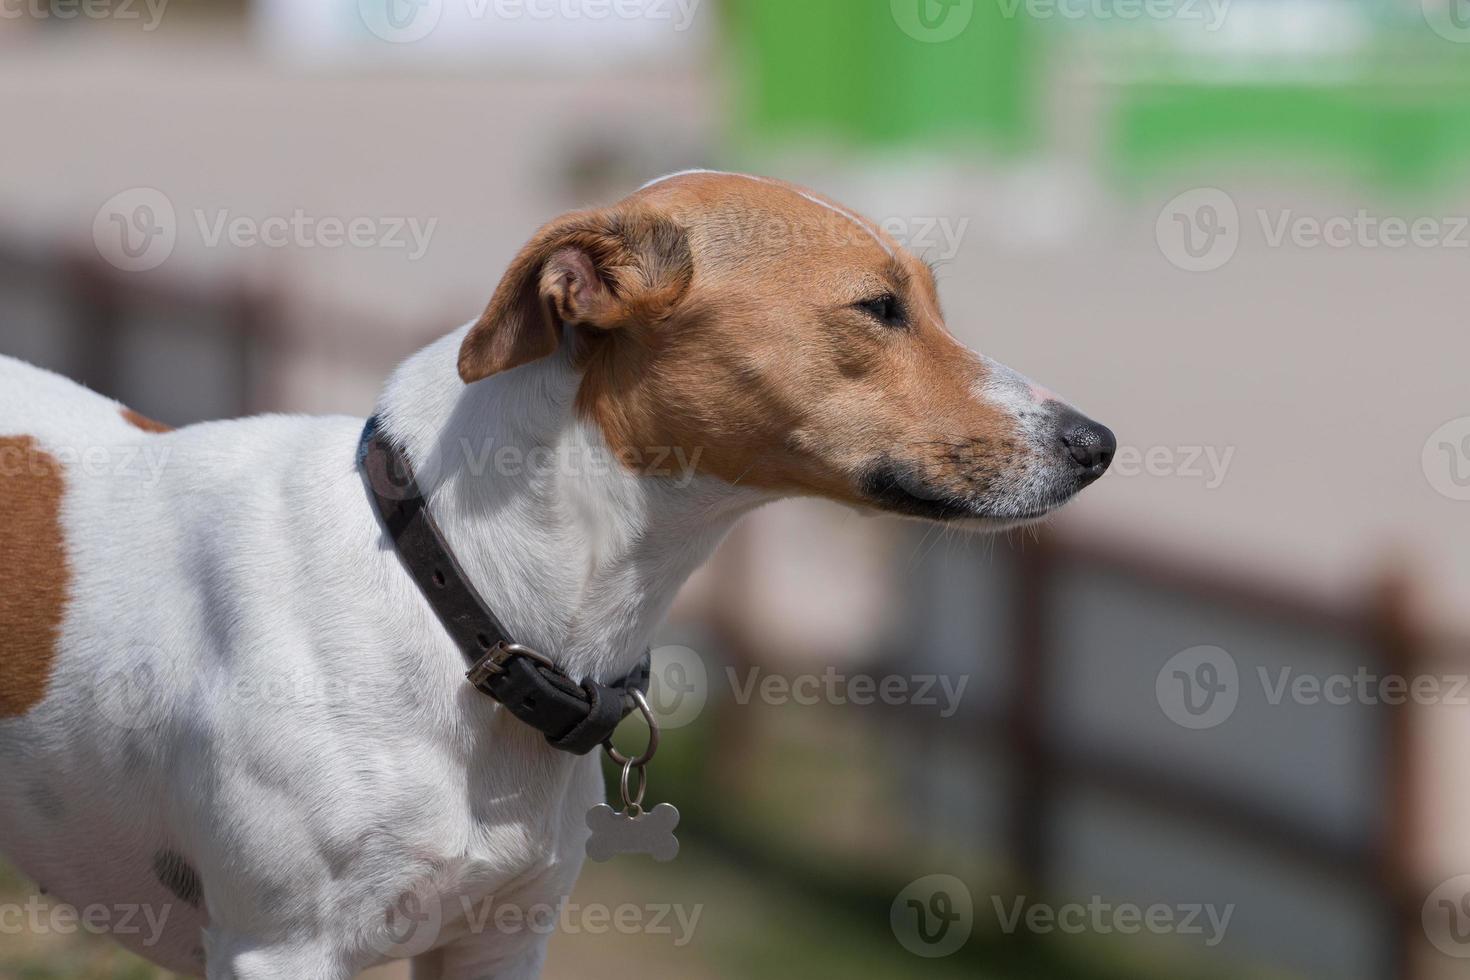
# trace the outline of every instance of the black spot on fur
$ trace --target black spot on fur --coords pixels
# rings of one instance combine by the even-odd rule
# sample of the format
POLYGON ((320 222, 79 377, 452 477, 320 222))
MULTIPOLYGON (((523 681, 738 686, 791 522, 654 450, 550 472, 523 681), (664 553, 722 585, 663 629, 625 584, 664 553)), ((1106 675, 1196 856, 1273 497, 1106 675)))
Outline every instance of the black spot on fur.
POLYGON ((203 890, 202 883, 197 873, 183 857, 172 851, 165 850, 156 854, 153 861, 153 870, 160 883, 179 899, 194 908, 200 908, 203 900, 203 890))

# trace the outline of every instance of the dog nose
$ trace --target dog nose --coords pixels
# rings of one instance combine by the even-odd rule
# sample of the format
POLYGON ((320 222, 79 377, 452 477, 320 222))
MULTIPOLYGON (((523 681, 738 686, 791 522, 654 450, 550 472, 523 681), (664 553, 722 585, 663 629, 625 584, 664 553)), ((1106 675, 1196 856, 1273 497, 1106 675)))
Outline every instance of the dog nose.
POLYGON ((1097 479, 1107 470, 1113 459, 1117 448, 1116 437, 1110 429, 1068 408, 1059 421, 1059 439, 1080 470, 1079 474, 1087 484, 1097 479))

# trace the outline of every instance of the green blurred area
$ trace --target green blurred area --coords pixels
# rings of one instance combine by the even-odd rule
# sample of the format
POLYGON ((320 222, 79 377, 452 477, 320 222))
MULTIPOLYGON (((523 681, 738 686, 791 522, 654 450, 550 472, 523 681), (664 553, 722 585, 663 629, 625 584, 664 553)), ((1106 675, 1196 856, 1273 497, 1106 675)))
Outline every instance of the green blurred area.
POLYGON ((743 124, 753 145, 783 146, 824 141, 886 151, 976 150, 993 157, 1045 151, 1047 93, 1057 78, 1084 62, 1101 88, 1099 164, 1121 182, 1146 180, 1179 168, 1298 161, 1347 179, 1392 188, 1431 188, 1458 177, 1470 155, 1470 43, 1456 43, 1437 33, 1416 3, 1395 4, 1388 0, 1340 0, 1328 24, 1342 37, 1282 44, 1280 13, 1305 4, 1236 3, 1224 7, 1218 25, 1193 16, 1204 8, 1178 0, 1176 18, 1125 19, 1106 16, 1114 2, 1090 4, 1091 17, 1043 16, 1055 1, 1010 3, 961 0, 740 0, 731 4, 730 26, 743 124))
MULTIPOLYGON (((915 143, 978 144, 1007 152, 1023 149, 1035 140, 1037 70, 1035 34, 1026 18, 1008 17, 999 3, 978 3, 958 35, 940 44, 925 40, 924 20, 905 21, 906 31, 889 0, 802 0, 742 0, 732 6, 731 29, 737 61, 736 77, 745 101, 745 120, 755 141, 786 142, 833 138, 892 146, 915 143)), ((950 33, 941 26, 936 37, 950 33)))

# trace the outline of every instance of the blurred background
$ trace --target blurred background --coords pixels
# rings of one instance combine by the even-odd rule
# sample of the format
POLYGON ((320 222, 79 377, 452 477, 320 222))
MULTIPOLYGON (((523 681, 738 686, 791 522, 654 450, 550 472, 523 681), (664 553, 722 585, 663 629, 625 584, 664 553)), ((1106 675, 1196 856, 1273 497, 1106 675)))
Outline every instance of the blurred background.
MULTIPOLYGON (((650 792, 684 811, 683 852, 671 866, 631 859, 587 868, 575 907, 664 911, 623 930, 564 915, 547 977, 1301 978, 1426 980, 1470 974, 1470 484, 1470 2, 1454 0, 0 0, 0 352, 54 368, 171 425, 262 411, 367 413, 389 368, 425 342, 476 316, 520 244, 561 210, 615 200, 652 177, 691 166, 762 172, 805 183, 867 214, 938 266, 950 326, 963 341, 1035 377, 1117 431, 1122 449, 1109 475, 1039 532, 976 540, 803 501, 767 508, 744 523, 684 593, 657 650, 655 700, 669 730, 650 792)), ((0 935, 0 977, 141 978, 162 975, 96 937, 37 929, 0 935)), ((30 902, 34 884, 0 877, 0 905, 30 902)))

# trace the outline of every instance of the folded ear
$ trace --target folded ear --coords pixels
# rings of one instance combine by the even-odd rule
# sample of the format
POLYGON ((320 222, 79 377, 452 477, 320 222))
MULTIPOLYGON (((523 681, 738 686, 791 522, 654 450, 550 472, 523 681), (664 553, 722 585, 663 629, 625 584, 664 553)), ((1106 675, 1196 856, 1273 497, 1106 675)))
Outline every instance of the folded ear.
POLYGON ((459 353, 458 372, 467 384, 553 354, 559 346, 562 324, 608 330, 660 321, 667 317, 687 289, 693 275, 692 257, 684 230, 665 215, 643 207, 571 213, 547 225, 522 249, 506 273, 482 317, 468 333, 459 353))

